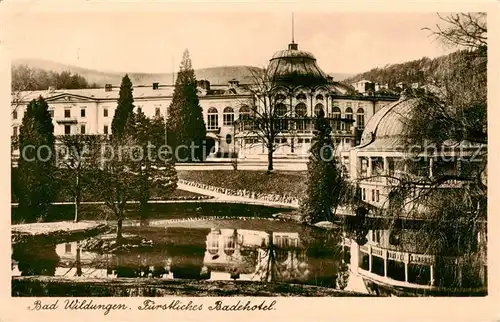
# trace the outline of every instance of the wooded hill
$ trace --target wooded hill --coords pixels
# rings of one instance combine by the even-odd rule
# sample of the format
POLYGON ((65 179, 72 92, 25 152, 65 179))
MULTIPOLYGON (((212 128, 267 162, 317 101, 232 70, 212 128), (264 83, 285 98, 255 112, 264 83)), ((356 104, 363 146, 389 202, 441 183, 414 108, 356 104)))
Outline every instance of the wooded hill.
POLYGON ((468 53, 463 50, 454 52, 450 54, 431 59, 427 57, 399 64, 390 64, 382 68, 375 68, 363 73, 345 79, 344 82, 349 83, 353 83, 362 80, 368 80, 374 83, 384 84, 388 84, 389 88, 395 88, 397 83, 401 82, 407 85, 411 85, 412 83, 429 84, 439 83, 451 68, 452 70, 456 63, 462 59, 468 53))

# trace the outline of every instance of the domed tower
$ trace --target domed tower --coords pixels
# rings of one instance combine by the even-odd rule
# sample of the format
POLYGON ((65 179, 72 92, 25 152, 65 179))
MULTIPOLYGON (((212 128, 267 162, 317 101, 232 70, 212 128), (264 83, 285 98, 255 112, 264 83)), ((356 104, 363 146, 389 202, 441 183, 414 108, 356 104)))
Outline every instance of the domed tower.
POLYGON ((299 86, 314 87, 320 85, 324 85, 328 83, 328 75, 322 71, 317 64, 316 59, 310 52, 304 51, 298 49, 298 45, 293 41, 288 45, 288 49, 277 51, 272 57, 268 66, 266 78, 274 84, 294 87, 299 86))

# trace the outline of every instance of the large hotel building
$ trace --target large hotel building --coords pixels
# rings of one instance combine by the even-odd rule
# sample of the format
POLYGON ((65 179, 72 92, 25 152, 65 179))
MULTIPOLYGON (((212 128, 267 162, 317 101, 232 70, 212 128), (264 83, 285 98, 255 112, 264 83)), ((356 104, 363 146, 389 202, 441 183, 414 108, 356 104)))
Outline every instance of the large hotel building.
MULTIPOLYGON (((314 56, 310 53, 299 49, 297 44, 292 42, 287 49, 278 51, 271 58, 268 65, 266 79, 271 80, 273 90, 281 99, 276 108, 276 113, 285 120, 285 127, 275 141, 277 148, 273 156, 279 160, 301 159, 305 162, 313 134, 314 116, 322 109, 331 123, 336 146, 341 150, 345 150, 358 144, 365 125, 374 114, 397 98, 374 96, 350 95, 348 86, 335 81, 319 68, 314 56)), ((208 159, 219 159, 236 154, 240 160, 265 160, 267 156, 267 148, 251 131, 235 122, 251 111, 250 104, 257 104, 254 96, 255 92, 248 89, 255 84, 244 84, 235 78, 224 85, 211 85, 209 80, 198 80, 198 94, 207 131, 207 143, 212 149, 208 159)), ((55 135, 88 134, 109 135, 119 93, 119 86, 109 84, 102 88, 92 89, 32 91, 20 94, 22 101, 12 99, 12 136, 17 137, 25 109, 31 99, 41 96, 48 102, 54 125, 55 135)), ((145 85, 135 85, 133 91, 135 108, 142 111, 149 117, 159 116, 168 118, 167 111, 172 99, 174 86, 156 83, 145 85)))

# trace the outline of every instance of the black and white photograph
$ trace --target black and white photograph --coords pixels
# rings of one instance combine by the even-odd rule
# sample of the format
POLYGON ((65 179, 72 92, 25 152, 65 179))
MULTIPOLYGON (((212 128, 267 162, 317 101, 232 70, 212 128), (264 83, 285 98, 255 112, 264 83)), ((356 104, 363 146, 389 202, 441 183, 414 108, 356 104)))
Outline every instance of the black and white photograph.
POLYGON ((350 297, 485 297, 489 294, 488 239, 488 12, 476 11, 341 12, 287 8, 269 11, 217 10, 147 10, 147 6, 140 10, 22 10, 12 11, 1 43, 9 57, 10 81, 10 112, 4 126, 10 133, 10 233, 10 297, 44 299, 30 302, 28 310, 46 310, 60 297, 58 306, 73 309, 115 310, 97 302, 101 298, 140 298, 139 310, 158 309, 158 303, 170 309, 201 310, 200 305, 186 298, 212 298, 212 310, 274 311, 283 297, 317 298, 350 297), (237 301, 241 297, 259 297, 259 301, 237 301))

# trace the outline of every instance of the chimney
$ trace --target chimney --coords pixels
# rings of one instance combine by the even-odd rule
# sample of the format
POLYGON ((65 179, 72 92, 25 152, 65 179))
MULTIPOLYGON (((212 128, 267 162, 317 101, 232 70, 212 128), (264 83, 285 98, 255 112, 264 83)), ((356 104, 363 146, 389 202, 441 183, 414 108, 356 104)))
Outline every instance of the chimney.
POLYGON ((154 82, 152 85, 153 90, 158 90, 159 88, 159 83, 158 82, 154 82))
POLYGON ((239 86, 239 81, 237 81, 237 80, 233 78, 233 79, 229 81, 229 86, 230 88, 234 88, 239 86))
POLYGON ((111 85, 113 84, 105 84, 105 91, 108 92, 112 91, 113 86, 111 85))

